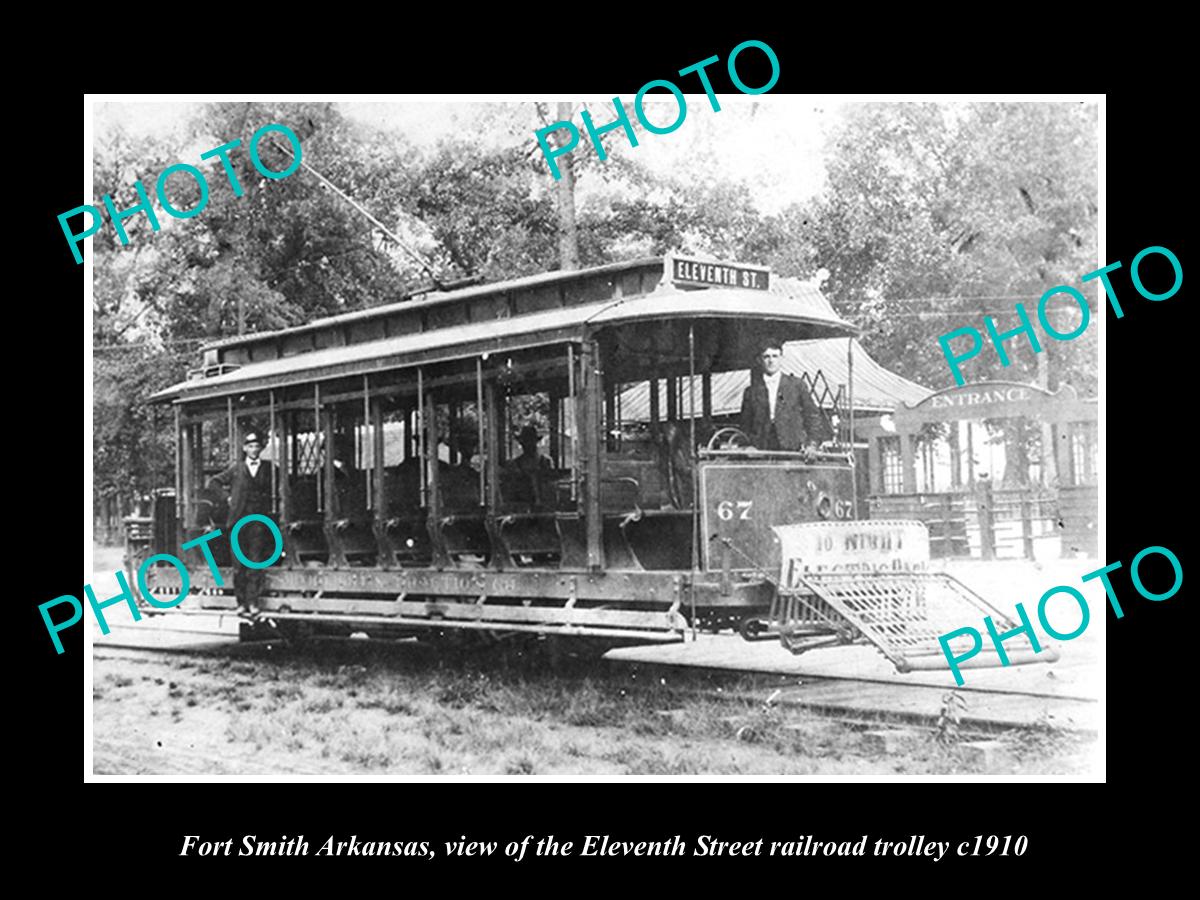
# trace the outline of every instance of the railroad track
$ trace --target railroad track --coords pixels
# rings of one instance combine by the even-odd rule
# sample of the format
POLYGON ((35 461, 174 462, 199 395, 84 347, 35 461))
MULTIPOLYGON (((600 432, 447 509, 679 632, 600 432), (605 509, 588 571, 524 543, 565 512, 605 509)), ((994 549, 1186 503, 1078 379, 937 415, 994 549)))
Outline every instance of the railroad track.
MULTIPOLYGON (((1054 697, 1028 691, 971 689, 959 691, 923 684, 901 684, 874 679, 831 675, 797 677, 759 669, 735 669, 604 658, 602 667, 579 668, 580 674, 603 678, 616 688, 644 696, 670 682, 671 696, 683 700, 716 701, 731 708, 730 724, 735 733, 767 718, 779 722, 802 710, 862 731, 877 730, 880 746, 890 747, 889 732, 909 732, 926 736, 945 729, 944 711, 954 709, 954 730, 961 740, 990 741, 1004 734, 1029 729, 1073 734, 1081 738, 1095 737, 1095 701, 1073 696, 1054 697), (953 703, 946 698, 955 693, 966 703, 953 703), (739 715, 747 720, 746 726, 735 724, 739 715)), ((96 640, 93 649, 96 658, 144 658, 148 655, 189 655, 260 659, 267 645, 287 645, 287 640, 241 643, 228 632, 157 628, 143 632, 133 627, 115 628, 112 635, 96 640), (192 634, 208 645, 148 646, 149 633, 192 634), (127 632, 132 638, 123 641, 117 631, 127 632)), ((396 641, 342 638, 319 638, 321 646, 355 645, 396 646, 396 641)), ((405 647, 426 649, 424 644, 405 641, 405 647)))

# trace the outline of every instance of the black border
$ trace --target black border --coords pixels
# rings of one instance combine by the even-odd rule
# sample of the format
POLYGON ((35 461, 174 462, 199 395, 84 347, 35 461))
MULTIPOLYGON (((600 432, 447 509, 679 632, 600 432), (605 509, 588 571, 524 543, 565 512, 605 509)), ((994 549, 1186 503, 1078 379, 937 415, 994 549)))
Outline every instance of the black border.
MULTIPOLYGON (((1078 788, 1044 785, 914 783, 903 785, 739 783, 727 784, 444 784, 92 786, 81 796, 81 628, 63 635, 68 652, 59 658, 48 644, 35 604, 80 589, 68 560, 74 559, 79 435, 71 402, 79 385, 72 334, 63 333, 61 307, 77 301, 83 271, 64 253, 55 215, 78 202, 80 93, 66 92, 25 112, 42 125, 39 163, 47 177, 28 187, 34 248, 47 261, 23 277, 31 332, 42 337, 37 386, 16 418, 18 433, 36 437, 35 461, 18 461, 54 475, 22 480, 32 487, 16 542, 17 593, 30 638, 19 696, 29 705, 15 746, 20 772, 34 774, 43 792, 31 825, 65 830, 84 811, 81 839, 87 870, 98 878, 127 839, 139 881, 160 874, 184 875, 193 883, 227 884, 230 873, 264 875, 317 888, 365 872, 406 876, 418 871, 496 882, 497 874, 660 874, 663 885, 747 886, 755 890, 794 890, 814 867, 852 879, 868 869, 932 880, 942 871, 1016 875, 1030 864, 1062 869, 1106 846, 1114 829, 1134 827, 1078 788), (831 859, 539 860, 516 864, 502 858, 424 863, 302 859, 237 861, 233 870, 217 861, 177 857, 183 833, 219 837, 302 833, 312 837, 440 841, 461 835, 502 842, 528 834, 602 834, 632 840, 707 833, 730 839, 923 835, 956 841, 982 834, 1028 834, 1031 848, 1023 860, 928 861, 831 859)), ((1191 470, 1188 435, 1186 289, 1162 304, 1143 301, 1115 277, 1127 315, 1119 321, 1107 313, 1107 386, 1108 559, 1126 561, 1150 543, 1170 547, 1188 570, 1183 527, 1191 470)), ((662 30, 622 37, 601 50, 569 36, 493 54, 443 44, 418 54, 416 38, 373 74, 356 68, 341 74, 343 86, 379 90, 598 91, 630 96, 641 84, 733 46, 744 37, 677 38, 662 30)), ((1113 579, 1125 603, 1125 619, 1107 615, 1109 657, 1115 665, 1108 696, 1108 778, 1121 788, 1171 777, 1187 766, 1173 725, 1187 709, 1179 640, 1188 641, 1185 592, 1158 604, 1136 598, 1124 572, 1113 579)), ((1173 131, 1181 109, 1169 94, 1132 92, 1108 95, 1107 259, 1126 262, 1145 245, 1169 246, 1187 269, 1182 221, 1185 199, 1184 140, 1173 131)), ((781 58, 781 80, 773 92, 847 89, 847 84, 813 84, 806 53, 814 36, 748 26, 744 35, 769 42, 781 58)), ((288 90, 332 89, 307 69, 288 90)), ((939 77, 909 90, 968 89, 939 77)), ((220 90, 261 88, 234 78, 220 90)), ((216 90, 207 79, 186 89, 216 90)))

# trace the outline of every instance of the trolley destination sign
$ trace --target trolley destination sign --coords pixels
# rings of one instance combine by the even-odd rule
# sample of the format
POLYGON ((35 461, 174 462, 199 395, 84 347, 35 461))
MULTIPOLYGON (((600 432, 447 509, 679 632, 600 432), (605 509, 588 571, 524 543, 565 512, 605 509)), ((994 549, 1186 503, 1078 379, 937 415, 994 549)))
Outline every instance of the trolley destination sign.
POLYGON ((670 256, 666 260, 666 273, 669 280, 680 286, 722 286, 765 291, 769 289, 770 269, 736 263, 719 263, 686 257, 670 256))

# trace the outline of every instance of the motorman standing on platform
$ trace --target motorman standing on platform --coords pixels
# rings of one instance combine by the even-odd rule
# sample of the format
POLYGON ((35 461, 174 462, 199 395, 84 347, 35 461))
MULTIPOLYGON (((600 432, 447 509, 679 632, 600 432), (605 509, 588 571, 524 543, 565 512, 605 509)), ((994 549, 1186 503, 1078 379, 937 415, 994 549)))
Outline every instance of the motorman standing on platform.
MULTIPOLYGON (((263 443, 259 432, 253 430, 246 433, 243 443, 244 460, 235 463, 209 480, 208 486, 220 485, 230 490, 229 509, 224 531, 232 539, 232 529, 244 516, 255 514, 271 517, 272 510, 273 463, 260 459, 263 443)), ((253 618, 257 616, 259 601, 265 585, 266 571, 245 567, 233 553, 232 558, 235 569, 234 584, 239 613, 253 618)), ((274 550, 273 536, 267 526, 260 522, 249 522, 238 532, 238 546, 246 558, 260 563, 270 557, 274 550)))
POLYGON ((751 382, 743 396, 740 421, 742 430, 756 449, 814 452, 825 431, 821 414, 801 380, 782 371, 782 348, 779 342, 768 340, 763 344, 760 358, 760 371, 751 373, 751 382))

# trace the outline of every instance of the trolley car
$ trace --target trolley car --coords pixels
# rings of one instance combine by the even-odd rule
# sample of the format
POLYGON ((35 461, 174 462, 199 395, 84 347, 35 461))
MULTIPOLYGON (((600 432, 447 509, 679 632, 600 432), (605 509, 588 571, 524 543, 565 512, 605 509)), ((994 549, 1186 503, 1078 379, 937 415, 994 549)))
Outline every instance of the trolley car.
MULTIPOLYGON (((229 338, 204 347, 202 365, 153 400, 174 406, 176 461, 175 489, 158 490, 149 521, 132 530, 126 562, 133 570, 152 553, 182 557, 192 576, 191 611, 233 612, 229 546, 214 546, 225 587, 218 587, 199 548, 181 553, 180 546, 222 525, 224 497, 206 487, 207 478, 240 457, 241 435, 250 428, 269 434, 264 458, 274 461, 273 516, 285 538, 282 559, 268 571, 262 607, 276 627, 289 634, 365 632, 373 637, 476 631, 589 637, 611 644, 682 640, 691 630, 737 628, 748 638, 781 636, 793 651, 824 642, 870 638, 873 629, 820 587, 779 585, 780 553, 773 526, 856 520, 858 506, 843 395, 820 385, 818 401, 829 431, 818 455, 750 449, 734 425, 713 416, 712 375, 749 368, 765 338, 788 341, 856 335, 815 288, 754 266, 724 265, 666 257, 540 275, 442 293, 322 319, 299 327, 229 338), (640 391, 649 398, 649 422, 623 420, 623 400, 640 391), (537 435, 536 462, 518 459, 517 442, 537 435)), ((149 568, 150 593, 172 599, 180 592, 180 572, 169 564, 149 568)))

